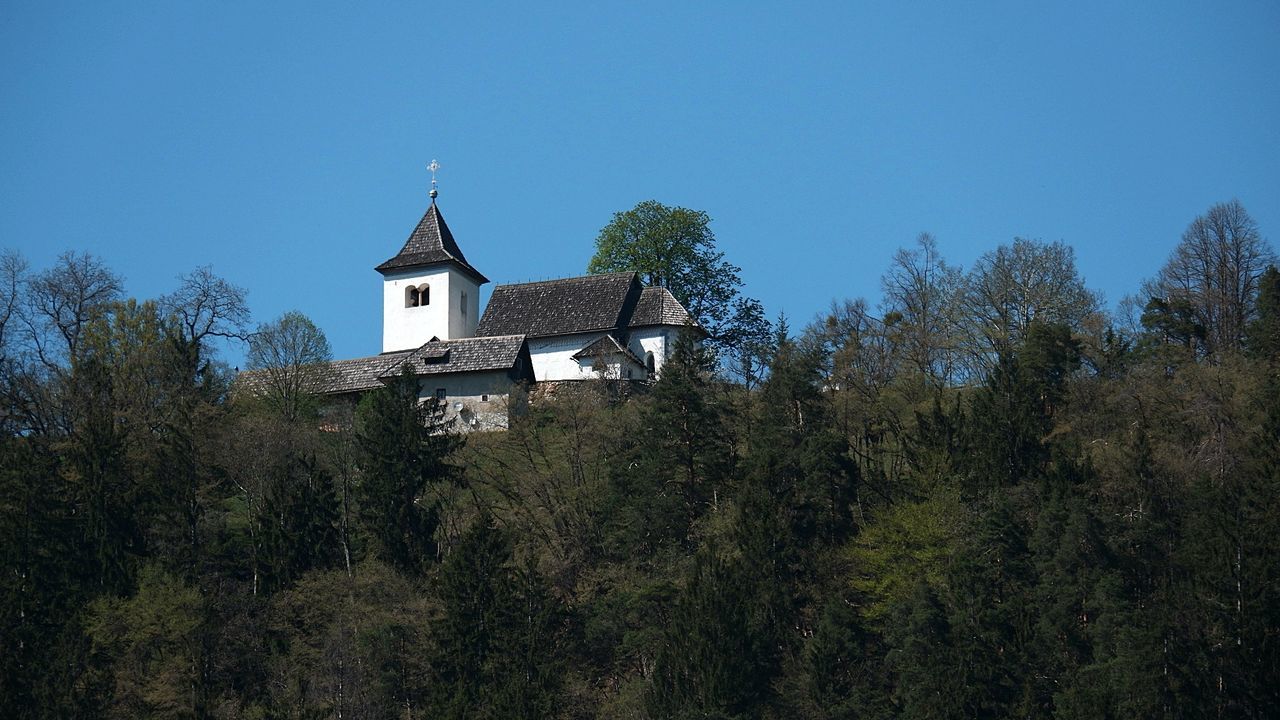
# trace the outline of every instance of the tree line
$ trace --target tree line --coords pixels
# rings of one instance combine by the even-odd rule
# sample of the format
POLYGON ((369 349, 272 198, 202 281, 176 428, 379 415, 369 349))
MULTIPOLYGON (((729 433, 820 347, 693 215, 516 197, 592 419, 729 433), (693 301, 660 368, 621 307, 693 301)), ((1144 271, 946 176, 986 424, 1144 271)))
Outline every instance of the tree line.
POLYGON ((515 416, 507 433, 452 434, 406 373, 349 409, 308 395, 330 352, 322 332, 296 312, 251 329, 245 292, 203 268, 181 278, 172 295, 136 302, 101 260, 73 252, 35 273, 12 251, 0 257, 0 614, 0 706, 9 717, 678 718, 1269 717, 1280 702, 1280 277, 1270 248, 1239 202, 1223 203, 1193 220, 1164 265, 1112 314, 1081 280, 1070 246, 1018 238, 987 253, 968 272, 947 263, 929 235, 897 253, 882 278, 882 298, 841 300, 801 329, 766 322, 735 276, 723 288, 696 288, 698 264, 724 264, 702 214, 645 202, 602 230, 593 272, 629 268, 672 290, 712 335, 706 344, 685 333, 651 389, 619 403, 606 385, 586 381, 515 416), (213 351, 216 337, 244 338, 264 385, 244 393, 213 351), (653 237, 682 252, 640 252, 635 230, 691 221, 696 232, 653 237))

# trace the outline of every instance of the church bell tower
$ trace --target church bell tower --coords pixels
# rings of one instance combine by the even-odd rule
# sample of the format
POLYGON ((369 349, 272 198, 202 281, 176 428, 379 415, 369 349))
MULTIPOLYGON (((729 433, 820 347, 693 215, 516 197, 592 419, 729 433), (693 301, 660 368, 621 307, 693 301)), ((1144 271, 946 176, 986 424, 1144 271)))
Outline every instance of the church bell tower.
MULTIPOLYGON (((430 206, 399 252, 375 268, 383 277, 383 353, 417 348, 434 338, 446 340, 473 336, 479 319, 479 288, 489 280, 468 263, 453 237, 436 204, 437 190, 433 176, 430 206)), ((434 160, 429 167, 433 173, 439 166, 434 160)))

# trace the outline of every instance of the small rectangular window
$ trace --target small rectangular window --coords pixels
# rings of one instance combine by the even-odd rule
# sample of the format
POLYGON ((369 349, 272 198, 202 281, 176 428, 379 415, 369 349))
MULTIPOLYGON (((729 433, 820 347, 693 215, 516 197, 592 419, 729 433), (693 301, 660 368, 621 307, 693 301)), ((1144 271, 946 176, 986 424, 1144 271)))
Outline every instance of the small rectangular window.
POLYGON ((435 392, 435 396, 437 400, 446 400, 446 388, 437 388, 435 392))
POLYGON ((464 290, 461 294, 460 312, 462 317, 467 317, 467 304, 468 298, 467 294, 464 290))
POLYGON ((488 402, 489 400, 489 395, 487 394, 482 394, 481 399, 482 402, 488 402))

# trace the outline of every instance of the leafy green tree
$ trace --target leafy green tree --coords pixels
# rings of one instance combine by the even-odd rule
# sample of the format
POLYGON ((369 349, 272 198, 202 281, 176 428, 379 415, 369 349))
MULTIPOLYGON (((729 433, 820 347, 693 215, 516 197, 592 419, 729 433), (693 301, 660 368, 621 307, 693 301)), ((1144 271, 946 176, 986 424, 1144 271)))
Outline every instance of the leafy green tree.
POLYGON ((936 586, 944 584, 946 573, 968 524, 965 519, 968 512, 955 491, 938 490, 924 500, 917 502, 900 501, 886 508, 841 551, 855 571, 851 585, 864 598, 863 611, 870 620, 879 620, 891 615, 894 609, 907 603, 921 580, 936 586))
POLYGON ((680 301, 709 335, 712 345, 719 349, 739 348, 749 350, 753 343, 767 339, 768 324, 758 301, 741 296, 740 269, 724 259, 724 254, 718 250, 707 213, 680 207, 669 207, 650 199, 630 210, 616 213, 613 218, 600 232, 596 240, 596 251, 588 264, 588 273, 638 272, 647 286, 666 288, 680 301))
POLYGON ((200 717, 205 712, 201 672, 203 602, 198 591, 153 565, 147 565, 140 573, 137 593, 127 598, 103 597, 89 605, 86 631, 93 642, 95 651, 106 663, 114 687, 108 710, 108 717, 133 718, 151 716, 178 717, 200 717))
POLYGON ((435 398, 419 401, 419 381, 406 367, 402 373, 385 387, 369 393, 361 401, 356 414, 356 435, 359 448, 360 481, 356 489, 361 523, 376 556, 404 572, 419 574, 436 561, 437 551, 433 536, 439 522, 438 495, 432 492, 453 480, 453 471, 445 457, 457 444, 456 438, 445 431, 435 398))

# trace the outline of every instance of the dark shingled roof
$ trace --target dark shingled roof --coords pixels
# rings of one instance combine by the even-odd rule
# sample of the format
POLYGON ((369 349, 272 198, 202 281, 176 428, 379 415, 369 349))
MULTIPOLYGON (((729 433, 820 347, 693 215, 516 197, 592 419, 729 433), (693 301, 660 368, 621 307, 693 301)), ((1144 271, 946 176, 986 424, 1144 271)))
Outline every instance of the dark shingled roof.
POLYGON ((587 276, 522 284, 500 285, 495 288, 476 330, 476 336, 520 334, 537 337, 616 329, 624 326, 641 294, 639 279, 634 272, 587 276))
POLYGON ((688 312, 666 288, 656 287, 644 288, 629 323, 629 327, 635 327, 659 325, 698 325, 688 312))
POLYGON ((374 269, 383 274, 394 271, 441 263, 454 263, 480 283, 487 283, 488 279, 468 263, 433 200, 430 206, 398 254, 379 265, 374 269))
POLYGON ((594 358, 599 357, 601 358, 614 355, 622 355, 642 367, 646 364, 640 360, 632 351, 624 346, 612 335, 605 335, 592 342, 572 356, 575 359, 594 358))
POLYGON ((331 362, 326 385, 317 391, 326 394, 334 394, 361 391, 377 388, 384 384, 378 379, 391 367, 398 367, 413 351, 399 351, 369 357, 331 362))
POLYGON ((506 335, 504 336, 468 338, 432 341, 409 353, 407 357, 399 359, 383 374, 383 378, 389 378, 400 372, 400 367, 407 362, 414 374, 425 375, 479 371, 508 370, 514 367, 524 345, 524 335, 506 335))
MULTIPOLYGON (((524 347, 524 336, 516 336, 458 339, 446 341, 433 340, 416 349, 392 352, 374 356, 331 362, 325 371, 317 374, 317 386, 310 391, 322 394, 339 394, 366 391, 380 387, 400 373, 403 365, 407 363, 416 375, 430 375, 479 371, 506 371, 515 367, 524 347)), ((235 380, 237 389, 250 393, 258 393, 265 389, 268 379, 265 370, 241 372, 235 380)))

